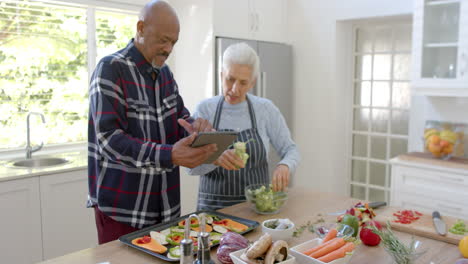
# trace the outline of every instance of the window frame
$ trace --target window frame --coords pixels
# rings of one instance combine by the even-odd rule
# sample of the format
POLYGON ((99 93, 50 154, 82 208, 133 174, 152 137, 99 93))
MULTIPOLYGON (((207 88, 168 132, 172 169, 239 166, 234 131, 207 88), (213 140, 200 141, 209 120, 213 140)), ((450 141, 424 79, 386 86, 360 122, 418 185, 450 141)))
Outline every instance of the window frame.
MULTIPOLYGON (((90 0, 75 0, 77 1, 68 0, 58 1, 40 0, 39 2, 67 7, 76 7, 85 9, 86 13, 87 35, 87 55, 88 83, 90 82, 92 74, 96 65, 97 61, 96 24, 96 17, 95 15, 97 11, 109 12, 132 15, 138 16, 139 10, 143 7, 143 3, 140 5, 113 2, 109 2, 90 0)), ((47 144, 41 149, 38 155, 50 154, 60 152, 86 151, 88 142, 86 141, 77 141, 75 142, 71 142, 56 144, 47 144)), ((0 160, 3 160, 17 158, 23 156, 26 152, 25 150, 26 146, 21 147, 0 149, 0 160)))
MULTIPOLYGON (((402 53, 400 51, 395 53, 392 46, 392 52, 375 52, 372 48, 372 52, 356 52, 356 30, 360 27, 377 27, 384 24, 389 23, 394 27, 401 25, 412 25, 412 18, 408 16, 396 16, 398 17, 368 19, 358 20, 350 22, 348 29, 350 31, 347 40, 349 44, 346 54, 346 59, 349 64, 346 68, 346 82, 343 82, 346 92, 346 138, 346 163, 345 167, 346 171, 346 194, 350 196, 353 195, 351 191, 353 187, 361 187, 365 188, 364 199, 368 200, 369 196, 370 188, 385 191, 385 199, 388 203, 390 199, 391 177, 390 159, 383 160, 371 158, 370 152, 372 136, 381 136, 385 138, 386 142, 386 156, 390 158, 390 153, 389 142, 393 139, 406 139, 409 143, 409 130, 408 135, 394 134, 391 131, 391 119, 393 110, 405 110, 410 111, 411 105, 408 109, 404 108, 392 107, 391 102, 392 93, 390 93, 390 101, 388 106, 384 107, 376 107, 372 105, 363 108, 373 109, 385 109, 390 111, 387 126, 387 133, 381 133, 372 131, 371 126, 371 120, 369 120, 367 131, 354 131, 354 110, 364 107, 356 105, 354 100, 355 92, 355 84, 362 80, 355 79, 355 60, 356 56, 366 54, 391 54, 392 56, 390 79, 385 81, 391 84, 395 83, 393 72, 394 56, 402 53), (386 170, 385 186, 371 184, 370 177, 370 170, 371 164, 368 162, 372 162, 386 165, 386 170), (367 135, 367 156, 363 158, 353 156, 353 135, 367 135), (353 181, 352 176, 352 160, 367 161, 366 168, 365 183, 353 181)), ((368 81, 379 81, 372 78, 368 81)), ((371 119, 371 110, 368 115, 371 119)), ((407 51, 411 54, 411 48, 407 51)), ((411 77, 411 68, 410 70, 410 79, 411 77)), ((393 86, 390 90, 393 91, 393 86)))

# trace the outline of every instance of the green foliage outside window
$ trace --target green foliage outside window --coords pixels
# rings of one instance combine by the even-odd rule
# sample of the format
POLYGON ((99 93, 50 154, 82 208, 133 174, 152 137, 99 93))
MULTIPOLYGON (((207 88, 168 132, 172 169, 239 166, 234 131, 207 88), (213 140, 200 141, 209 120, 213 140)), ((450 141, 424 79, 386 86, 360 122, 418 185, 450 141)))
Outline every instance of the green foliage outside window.
POLYGON ((26 143, 26 114, 32 111, 44 113, 47 122, 43 128, 36 117, 32 121, 33 143, 38 144, 41 140, 46 144, 87 141, 88 97, 88 72, 95 69, 88 69, 87 58, 88 49, 96 49, 99 58, 125 47, 134 34, 136 15, 130 15, 96 11, 96 28, 91 31, 96 32, 96 45, 88 48, 87 37, 86 8, 78 8, 27 1, 0 2, 0 145, 0 149, 24 147, 26 143))

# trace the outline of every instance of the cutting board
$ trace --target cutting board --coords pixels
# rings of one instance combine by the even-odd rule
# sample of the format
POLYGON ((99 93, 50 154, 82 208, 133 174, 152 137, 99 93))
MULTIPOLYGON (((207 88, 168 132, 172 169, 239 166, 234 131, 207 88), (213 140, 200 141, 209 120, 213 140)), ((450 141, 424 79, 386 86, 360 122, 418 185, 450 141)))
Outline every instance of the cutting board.
MULTIPOLYGON (((395 207, 385 207, 381 209, 375 210, 376 216, 375 220, 376 220, 383 224, 390 222, 392 230, 394 230, 428 238, 445 242, 457 245, 464 235, 459 235, 453 234, 448 231, 453 225, 456 222, 457 218, 442 215, 442 219, 444 220, 447 225, 447 234, 444 236, 439 235, 436 231, 432 219, 432 212, 428 212, 420 211, 423 215, 419 219, 415 221, 410 224, 406 224, 396 223, 392 221, 397 219, 393 214, 403 209, 395 207)), ((464 223, 468 225, 467 221, 464 223)))

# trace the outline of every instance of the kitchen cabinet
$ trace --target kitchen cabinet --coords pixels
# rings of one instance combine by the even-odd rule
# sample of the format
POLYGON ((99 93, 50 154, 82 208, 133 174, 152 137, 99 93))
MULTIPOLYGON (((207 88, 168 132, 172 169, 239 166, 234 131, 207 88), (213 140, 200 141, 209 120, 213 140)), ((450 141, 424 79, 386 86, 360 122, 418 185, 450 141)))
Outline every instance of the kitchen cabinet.
POLYGON ((2 218, 0 228, 1 239, 0 246, 0 254, 2 263, 13 263, 18 264, 35 263, 43 259, 41 229, 41 216, 40 207, 39 180, 37 177, 2 182, 0 184, 0 205, 2 218))
POLYGON ((94 216, 94 211, 86 207, 86 202, 88 191, 86 170, 77 170, 79 171, 66 172, 42 176, 40 178, 40 185, 41 207, 42 216, 43 248, 44 259, 48 259, 86 248, 97 246, 97 237, 94 216))
POLYGON ((391 195, 390 204, 394 206, 425 211, 431 211, 436 210, 440 211, 442 215, 447 215, 468 219, 468 205, 466 202, 468 198, 468 162, 460 163, 438 160, 429 157, 428 154, 418 154, 417 156, 411 155, 402 155, 391 160, 391 195))
POLYGON ((0 233, 3 238, 0 243, 0 254, 2 263, 29 264, 52 258, 97 245, 97 237, 93 210, 86 208, 87 190, 87 171, 82 169, 65 172, 59 172, 52 174, 28 177, 0 182, 0 208, 3 216, 0 227, 0 233))
POLYGON ((433 96, 468 96, 468 0, 415 0, 413 23, 413 69, 412 84, 413 94, 433 96))
POLYGON ((217 0, 213 2, 213 19, 214 33, 216 36, 267 41, 278 42, 284 42, 286 33, 286 12, 287 4, 286 0, 241 0, 237 1, 227 0, 217 0))

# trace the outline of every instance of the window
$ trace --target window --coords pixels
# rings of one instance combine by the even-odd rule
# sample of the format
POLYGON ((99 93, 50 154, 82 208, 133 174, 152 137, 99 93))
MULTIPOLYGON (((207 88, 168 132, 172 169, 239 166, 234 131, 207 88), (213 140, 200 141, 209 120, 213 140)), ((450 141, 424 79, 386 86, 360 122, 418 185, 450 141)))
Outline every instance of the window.
POLYGON ((386 23, 382 24, 364 25, 356 26, 354 32, 354 86, 351 161, 351 195, 356 198, 374 201, 389 201, 390 174, 389 159, 407 152, 409 111, 410 103, 410 89, 409 85, 410 73, 411 43, 411 23, 386 23))
POLYGON ((0 150, 22 147, 26 144, 26 117, 29 112, 39 112, 45 114, 46 122, 43 126, 39 117, 31 117, 33 145, 42 141, 46 144, 56 144, 85 141, 87 137, 88 99, 88 74, 94 70, 95 62, 104 56, 124 47, 133 36, 137 19, 136 14, 96 10, 95 8, 34 1, 1 1, 0 6, 0 132, 0 150), (89 54, 96 54, 95 59, 89 54), (95 19, 91 24, 89 19, 95 19), (90 43, 89 39, 97 41, 90 43))

